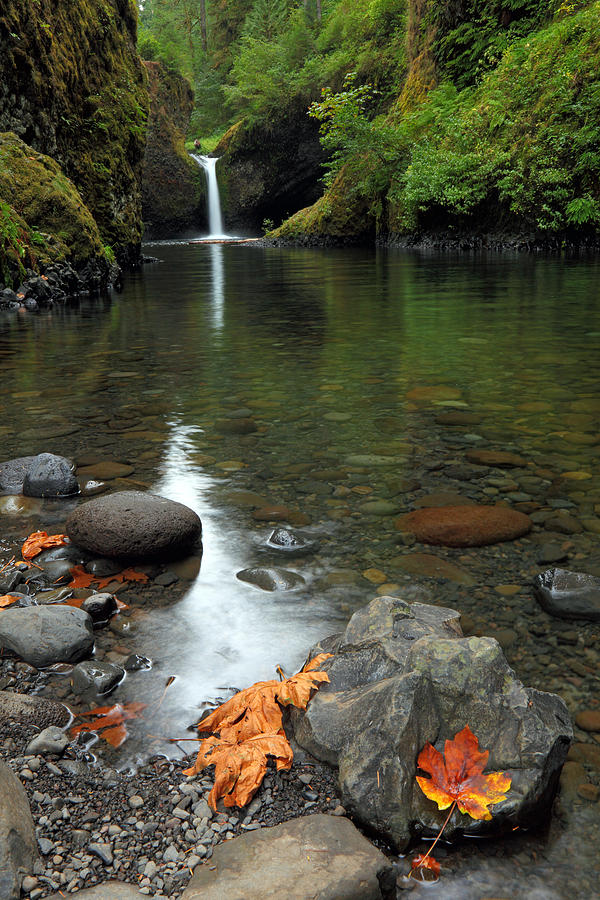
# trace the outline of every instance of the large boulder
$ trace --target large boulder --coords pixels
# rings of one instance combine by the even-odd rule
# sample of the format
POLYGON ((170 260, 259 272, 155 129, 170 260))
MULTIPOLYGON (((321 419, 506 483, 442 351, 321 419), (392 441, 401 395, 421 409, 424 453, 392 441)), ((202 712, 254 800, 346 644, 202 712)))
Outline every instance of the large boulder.
POLYGON ((35 695, 17 693, 6 691, 0 691, 0 723, 7 721, 13 721, 23 724, 32 725, 42 729, 51 726, 64 726, 69 722, 71 715, 67 707, 57 701, 35 695))
POLYGON ((82 610, 70 606, 56 605, 48 605, 4 610, 0 618, 0 647, 11 650, 30 665, 40 668, 59 662, 73 663, 87 658, 92 654, 94 643, 93 626, 91 617, 82 610))
POLYGON ((240 898, 250 900, 374 900, 395 896, 393 870, 384 854, 363 837, 348 819, 319 814, 295 819, 273 827, 253 831, 217 846, 213 852, 212 865, 197 867, 190 883, 183 894, 182 900, 218 900, 240 898))
POLYGON ((22 493, 24 480, 28 472, 31 465, 36 458, 35 456, 27 456, 8 460, 0 464, 0 492, 8 494, 17 494, 22 493))
POLYGON ((33 459, 25 475, 23 483, 23 492, 26 496, 55 498, 56 497, 73 495, 79 493, 79 484, 73 472, 73 467, 70 461, 64 457, 49 453, 41 453, 33 459))
POLYGON ((533 585, 535 594, 541 606, 552 615, 560 618, 573 619, 586 619, 592 621, 600 621, 600 578, 584 573, 580 573, 558 568, 550 569, 535 577, 533 585))
POLYGON ((399 530, 414 534, 417 540, 427 544, 457 547, 482 546, 515 539, 529 532, 532 527, 532 520, 524 513, 499 505, 481 505, 465 506, 459 505, 418 509, 397 519, 395 524, 399 530))
POLYGON ((37 847, 34 825, 25 791, 19 779, 4 763, 0 762, 0 897, 4 900, 18 900, 21 896, 21 881, 25 875, 31 874, 37 855, 37 847))
POLYGON ((66 530, 69 537, 75 544, 94 554, 119 559, 144 560, 182 556, 194 549, 201 540, 202 529, 201 520, 193 510, 183 504, 152 494, 136 491, 125 491, 97 498, 83 504, 71 513, 66 522, 66 530))
POLYGON ((451 739, 468 724, 484 750, 490 750, 487 771, 508 771, 513 781, 506 800, 492 808, 492 821, 478 821, 454 811, 445 836, 495 834, 534 822, 539 823, 550 803, 572 736, 569 713, 560 697, 524 687, 509 667, 498 643, 490 638, 463 638, 457 611, 382 596, 354 614, 343 635, 329 639, 313 650, 327 649, 335 655, 323 664, 331 683, 323 685, 305 712, 294 711, 292 722, 297 742, 319 759, 338 767, 343 804, 355 818, 402 850, 417 833, 437 834, 445 816, 422 792, 415 781, 417 755, 428 741, 443 752, 445 739, 451 739))

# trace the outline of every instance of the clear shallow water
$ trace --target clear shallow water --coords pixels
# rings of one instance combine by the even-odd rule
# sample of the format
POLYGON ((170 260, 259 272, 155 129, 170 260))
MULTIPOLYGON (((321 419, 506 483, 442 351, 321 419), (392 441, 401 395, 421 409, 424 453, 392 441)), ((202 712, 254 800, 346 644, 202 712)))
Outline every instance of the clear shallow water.
MULTIPOLYGON (((542 537, 478 550, 437 552, 473 577, 473 585, 406 574, 397 561, 412 548, 403 544, 393 520, 427 493, 452 489, 478 500, 539 504, 557 501, 584 526, 575 532, 547 535, 569 545, 569 567, 600 574, 600 552, 595 522, 600 523, 600 317, 598 260, 570 261, 519 256, 459 257, 382 252, 261 249, 253 246, 151 244, 146 250, 161 259, 128 279, 123 294, 38 314, 4 315, 0 320, 0 358, 3 372, 2 459, 49 450, 80 459, 91 454, 133 464, 134 474, 111 485, 116 488, 145 487, 194 507, 204 522, 204 553, 198 578, 166 587, 158 602, 144 603, 143 591, 132 590, 127 632, 100 634, 98 654, 119 660, 128 649, 152 658, 153 670, 130 674, 112 698, 150 700, 151 707, 138 733, 134 724, 123 761, 148 752, 169 751, 160 736, 183 736, 205 701, 273 674, 276 664, 295 670, 316 638, 341 629, 353 610, 373 598, 378 588, 399 593, 412 580, 431 588, 433 601, 465 611, 472 632, 502 635, 507 656, 525 683, 563 694, 573 714, 597 702, 599 627, 552 619, 539 609, 529 590, 542 537), (265 541, 273 526, 252 517, 262 502, 288 506, 292 528, 320 541, 318 554, 288 561, 265 550, 265 541), (464 467, 466 451, 475 446, 524 454, 531 466, 524 476, 495 471, 473 481, 450 478, 448 466, 464 467), (269 594, 235 579, 240 568, 274 563, 303 575, 306 586, 284 594, 269 594), (457 429, 439 426, 435 415, 450 409, 474 412, 482 422, 457 429), (242 408, 257 430, 239 434, 230 430, 242 408), (158 709, 164 684, 171 674, 177 677, 158 709), (435 388, 426 398, 413 390, 435 388)), ((5 543, 39 528, 58 531, 71 504, 0 500, 5 543)), ((598 807, 581 802, 585 834, 579 842, 598 838, 598 807)))

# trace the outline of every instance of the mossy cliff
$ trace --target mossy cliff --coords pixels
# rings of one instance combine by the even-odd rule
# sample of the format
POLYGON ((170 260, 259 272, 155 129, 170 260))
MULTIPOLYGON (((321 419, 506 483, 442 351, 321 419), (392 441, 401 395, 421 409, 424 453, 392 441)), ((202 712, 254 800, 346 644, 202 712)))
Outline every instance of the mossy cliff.
POLYGON ((193 108, 194 95, 189 83, 180 75, 168 69, 161 62, 145 62, 151 103, 142 182, 142 211, 146 237, 159 237, 192 229, 206 229, 206 179, 203 171, 185 150, 184 141, 193 108))
POLYGON ((304 108, 283 120, 251 125, 242 120, 228 130, 211 155, 221 158, 218 165, 218 176, 224 219, 228 229, 235 228, 259 232, 265 219, 278 223, 304 203, 316 201, 321 191, 319 180, 325 155, 320 146, 317 125, 306 116, 304 108))
POLYGON ((72 182, 68 179, 54 160, 32 149, 12 133, 0 133, 0 280, 10 287, 16 287, 25 277, 28 269, 35 272, 45 271, 50 265, 69 263, 77 270, 86 270, 87 281, 100 283, 107 278, 110 267, 97 225, 72 182))
MULTIPOLYGON (((141 174, 148 103, 145 73, 136 51, 137 10, 133 0, 4 0, 0 9, 0 131, 13 132, 38 153, 53 157, 76 187, 97 224, 102 243, 111 247, 121 263, 138 260, 142 229, 141 208, 141 174)), ((14 211, 21 215, 20 198, 14 197, 14 211)))
POLYGON ((320 243, 336 240, 428 241, 463 242, 468 246, 516 242, 520 246, 599 245, 600 232, 600 1, 520 0, 501 4, 486 0, 461 1, 408 0, 406 24, 407 68, 387 109, 375 116, 353 112, 342 94, 333 120, 336 156, 331 184, 318 202, 299 211, 274 233, 281 240, 320 243))

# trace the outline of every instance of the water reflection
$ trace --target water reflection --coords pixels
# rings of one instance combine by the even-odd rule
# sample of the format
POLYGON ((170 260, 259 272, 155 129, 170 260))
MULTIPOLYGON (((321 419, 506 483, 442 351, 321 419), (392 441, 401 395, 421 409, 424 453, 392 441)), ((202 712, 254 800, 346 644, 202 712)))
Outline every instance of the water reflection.
POLYGON ((214 330, 221 330, 224 325, 225 277, 224 273, 223 246, 219 244, 213 244, 209 247, 211 266, 211 284, 212 296, 211 300, 212 312, 212 322, 214 330))

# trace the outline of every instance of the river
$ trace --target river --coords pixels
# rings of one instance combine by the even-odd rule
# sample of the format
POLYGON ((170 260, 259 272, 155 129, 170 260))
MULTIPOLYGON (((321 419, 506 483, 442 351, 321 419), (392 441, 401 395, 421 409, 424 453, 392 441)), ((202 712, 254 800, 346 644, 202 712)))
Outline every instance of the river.
MULTIPOLYGON (((98 641, 98 655, 117 661, 132 650, 151 659, 152 669, 131 673, 113 698, 155 701, 148 735, 132 735, 122 765, 156 751, 177 752, 161 738, 183 736, 206 703, 259 679, 272 677, 277 664, 294 671, 313 641, 343 627, 351 612, 379 593, 397 593, 414 581, 430 590, 432 602, 462 610, 467 633, 496 635, 523 683, 562 694, 572 715, 597 706, 600 627, 586 622, 564 622, 540 610, 530 586, 553 546, 566 567, 600 576, 600 348, 599 259, 573 260, 509 254, 461 256, 385 251, 288 249, 176 242, 146 246, 158 259, 127 279, 123 293, 31 314, 7 312, 0 317, 0 355, 3 372, 2 458, 55 451, 92 467, 103 459, 134 467, 130 475, 110 481, 109 488, 147 488, 195 508, 204 523, 204 550, 199 571, 192 566, 147 603, 135 585, 121 595, 131 606, 98 641), (521 541, 477 549, 432 551, 450 568, 439 570, 395 528, 396 517, 440 492, 481 502, 503 502, 537 516, 535 531, 521 541), (281 522, 318 543, 317 553, 283 561, 265 543, 275 524, 261 512, 269 506, 286 507, 281 522), (278 564, 302 576, 304 585, 284 593, 268 593, 235 577, 246 567, 278 564), (464 460, 471 449, 505 450, 525 457, 527 465, 517 469, 474 468, 464 460), (176 676, 159 708, 157 703, 170 676, 176 676)), ((576 797, 569 809, 569 842, 555 833, 547 867, 580 865, 567 854, 576 845, 587 885, 598 884, 599 802, 576 797)), ((58 531, 72 503, 1 498, 4 548, 39 527, 58 531)), ((576 740, 598 745, 597 735, 576 731, 576 740)), ((64 675, 51 674, 47 686, 52 693, 61 683, 64 675)), ((587 777, 597 785, 600 773, 591 766, 587 777)))

